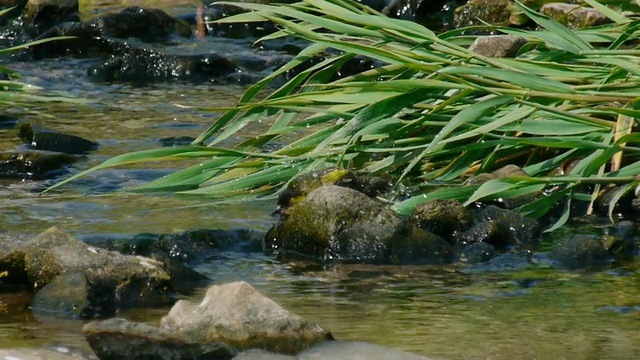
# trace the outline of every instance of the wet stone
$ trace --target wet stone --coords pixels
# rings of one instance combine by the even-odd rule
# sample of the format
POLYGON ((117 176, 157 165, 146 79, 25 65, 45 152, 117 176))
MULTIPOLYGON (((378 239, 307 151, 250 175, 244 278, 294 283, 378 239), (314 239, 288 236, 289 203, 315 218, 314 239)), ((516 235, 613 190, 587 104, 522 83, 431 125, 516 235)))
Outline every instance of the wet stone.
POLYGON ((159 360, 187 360, 208 359, 225 360, 233 358, 237 353, 236 349, 223 343, 213 342, 192 343, 179 336, 173 331, 159 328, 145 324, 132 322, 119 318, 115 318, 107 320, 91 322, 83 326, 82 330, 93 351, 97 354, 100 360, 140 359, 159 360))
POLYGON ((15 127, 18 121, 18 118, 8 115, 0 115, 0 129, 10 129, 15 127))
POLYGON ((472 243, 464 247, 461 252, 460 259, 462 261, 470 264, 483 263, 489 261, 498 254, 496 253, 494 248, 491 244, 484 242, 475 242, 477 243, 472 243))
POLYGON ((456 9, 454 13, 454 27, 458 28, 475 25, 484 25, 484 22, 497 26, 507 26, 513 24, 517 20, 511 17, 512 11, 514 7, 513 3, 509 0, 470 0, 468 3, 456 9))
POLYGON ((292 200, 301 197, 286 212, 284 218, 269 230, 265 237, 265 248, 284 258, 301 258, 325 261, 364 263, 445 263, 451 260, 453 252, 449 244, 438 236, 416 226, 400 217, 381 202, 353 189, 341 186, 323 185, 304 196, 293 196, 292 200))
POLYGON ((125 9, 118 13, 107 14, 89 22, 88 27, 94 29, 102 36, 106 36, 125 39, 135 37, 147 42, 153 42, 163 40, 175 31, 176 20, 163 11, 158 9, 145 8, 134 6, 125 9))
POLYGON ((28 123, 25 123, 20 126, 19 138, 30 148, 36 150, 59 152, 69 154, 86 154, 98 148, 98 143, 83 138, 78 136, 66 134, 54 130, 28 123))
POLYGON ((577 235, 568 239, 553 250, 550 255, 551 259, 556 261, 566 268, 573 269, 593 268, 606 265, 610 262, 611 258, 601 240, 596 237, 587 235, 577 235))
POLYGON ((36 27, 41 31, 43 31, 61 23, 69 21, 74 22, 79 21, 78 12, 79 8, 79 4, 77 0, 28 0, 23 15, 23 19, 25 23, 30 24, 36 27))
POLYGON ((480 212, 480 219, 487 221, 495 221, 502 229, 504 233, 509 235, 513 244, 521 246, 528 246, 537 243, 542 230, 540 225, 536 220, 525 217, 513 211, 502 209, 493 205, 488 206, 480 212))
POLYGON ((180 146, 189 146, 195 139, 195 138, 188 136, 182 136, 180 137, 167 137, 159 139, 158 141, 161 145, 165 147, 180 146))
POLYGON ((413 214, 413 218, 416 224, 420 227, 442 237, 450 243, 454 242, 453 234, 461 232, 469 228, 473 223, 473 218, 471 214, 459 201, 453 200, 434 200, 418 205, 413 214))
POLYGON ((23 244, 17 245, 0 255, 0 273, 7 272, 3 282, 28 286, 35 291, 39 290, 34 300, 34 310, 45 313, 53 313, 66 317, 89 317, 110 315, 131 307, 159 305, 169 303, 176 294, 175 283, 184 272, 178 264, 137 256, 128 256, 91 246, 74 239, 54 226, 33 239, 23 244))
POLYGON ((21 153, 10 153, 0 154, 0 178, 8 179, 39 180, 53 178, 61 175, 67 172, 66 167, 78 161, 80 158, 74 155, 39 152, 25 152, 21 153))

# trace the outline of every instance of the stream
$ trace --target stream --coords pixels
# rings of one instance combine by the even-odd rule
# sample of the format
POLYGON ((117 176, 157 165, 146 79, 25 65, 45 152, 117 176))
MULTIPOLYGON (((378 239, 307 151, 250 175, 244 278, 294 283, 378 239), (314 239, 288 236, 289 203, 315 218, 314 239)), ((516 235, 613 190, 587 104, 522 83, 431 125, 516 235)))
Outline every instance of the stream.
MULTIPOLYGON (((319 324, 341 340, 363 340, 442 359, 640 359, 640 275, 638 262, 592 271, 571 271, 549 267, 544 264, 524 270, 471 269, 462 264, 443 266, 383 266, 341 265, 322 267, 304 267, 294 263, 282 263, 259 253, 221 252, 218 257, 195 267, 217 284, 243 279, 290 311, 319 324)), ((112 156, 126 152, 159 147, 161 138, 186 136, 195 137, 211 123, 218 114, 192 110, 176 106, 231 106, 244 90, 238 85, 196 84, 173 82, 141 86, 90 83, 85 76, 86 60, 57 59, 34 62, 13 62, 8 66, 23 75, 23 82, 43 87, 44 92, 69 94, 86 102, 35 102, 0 105, 2 113, 18 118, 18 123, 29 122, 96 141, 101 147, 71 168, 76 172, 98 164, 112 156)), ((173 233, 196 229, 249 229, 264 233, 277 220, 271 216, 274 202, 211 204, 205 199, 153 195, 139 196, 116 196, 112 191, 143 183, 180 169, 185 164, 163 163, 105 170, 91 174, 50 193, 40 195, 41 190, 57 181, 0 181, 0 232, 33 236, 54 225, 81 239, 88 240, 97 236, 123 237, 143 233, 173 233)), ((0 292, 0 348, 25 347, 59 344, 89 349, 80 330, 83 322, 31 314, 28 307, 30 292, 0 292)), ((131 309, 120 316, 157 325, 168 308, 131 309)), ((15 128, 0 128, 0 148, 6 152, 24 148, 15 128)), ((587 221, 562 230, 599 233, 608 223, 587 221)), ((542 246, 552 247, 553 237, 545 237, 542 246)), ((202 296, 201 292, 191 297, 195 302, 202 296)), ((259 129, 247 129, 247 137, 259 129)), ((91 6, 114 7, 114 3, 91 6)))

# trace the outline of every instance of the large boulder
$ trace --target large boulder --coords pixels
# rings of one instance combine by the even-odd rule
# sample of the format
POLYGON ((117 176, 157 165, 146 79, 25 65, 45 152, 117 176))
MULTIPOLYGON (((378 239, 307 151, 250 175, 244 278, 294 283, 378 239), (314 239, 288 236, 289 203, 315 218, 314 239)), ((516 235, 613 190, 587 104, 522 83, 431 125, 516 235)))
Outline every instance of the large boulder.
POLYGON ((88 245, 71 237, 54 226, 28 242, 7 249, 0 257, 0 273, 6 272, 6 276, 0 280, 5 283, 24 285, 39 291, 34 298, 32 306, 36 311, 54 312, 60 315, 74 317, 87 317, 111 315, 129 307, 155 305, 171 302, 175 294, 176 282, 181 282, 180 276, 200 280, 200 285, 206 281, 206 277, 187 269, 174 262, 166 262, 139 256, 129 256, 88 245))
POLYGON ((398 215, 381 202, 353 189, 331 185, 324 185, 309 193, 305 199, 291 207, 284 218, 267 232, 265 239, 265 248, 283 257, 302 257, 324 261, 333 261, 383 263, 444 263, 450 261, 453 251, 448 243, 438 236, 419 228, 398 215))
POLYGON ((331 334, 316 324, 290 313, 268 298, 262 295, 250 285, 244 282, 235 282, 228 284, 210 287, 201 303, 195 304, 186 300, 179 300, 161 322, 162 328, 182 337, 191 343, 223 342, 241 349, 261 348, 274 352, 288 354, 295 354, 316 344, 332 338, 331 334))

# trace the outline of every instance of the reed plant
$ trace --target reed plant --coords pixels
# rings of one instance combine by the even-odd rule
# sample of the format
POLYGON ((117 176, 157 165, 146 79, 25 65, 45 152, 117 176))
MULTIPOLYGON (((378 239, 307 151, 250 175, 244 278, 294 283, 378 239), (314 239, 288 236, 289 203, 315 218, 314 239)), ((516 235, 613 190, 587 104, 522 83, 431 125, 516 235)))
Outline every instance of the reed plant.
POLYGON ((414 22, 389 18, 366 6, 349 0, 307 0, 287 5, 228 3, 246 8, 248 12, 218 21, 222 23, 272 21, 280 30, 259 41, 291 36, 309 41, 310 45, 285 65, 246 90, 235 106, 226 109, 201 107, 202 111, 224 111, 192 146, 147 150, 118 156, 60 183, 99 169, 136 162, 202 158, 202 162, 139 187, 136 191, 172 191, 224 200, 240 197, 245 200, 274 196, 294 178, 310 171, 336 167, 389 176, 394 187, 411 188, 411 196, 401 201, 389 198, 395 211, 407 215, 420 203, 433 199, 457 199, 465 203, 533 194, 541 195, 515 210, 538 219, 560 203, 564 210, 550 231, 563 224, 570 216, 573 200, 592 202, 610 185, 618 185, 609 213, 622 196, 637 189, 640 182, 640 135, 633 130, 640 115, 640 51, 637 47, 640 23, 592 0, 584 0, 610 18, 612 23, 599 27, 573 30, 519 3, 519 9, 538 25, 538 29, 490 28, 495 33, 523 36, 528 41, 515 58, 489 58, 467 49, 479 31, 489 28, 465 28, 437 34, 414 22), (508 164, 519 164, 527 174, 469 186, 463 181, 471 175, 491 171, 508 164), (228 149, 218 145, 239 134, 251 123, 268 121, 269 129, 228 149), (376 68, 335 80, 344 64, 355 57, 373 59, 376 68), (285 74, 321 56, 323 60, 305 68, 278 88, 269 87, 285 74), (261 151, 269 144, 286 142, 285 146, 269 152, 261 151))

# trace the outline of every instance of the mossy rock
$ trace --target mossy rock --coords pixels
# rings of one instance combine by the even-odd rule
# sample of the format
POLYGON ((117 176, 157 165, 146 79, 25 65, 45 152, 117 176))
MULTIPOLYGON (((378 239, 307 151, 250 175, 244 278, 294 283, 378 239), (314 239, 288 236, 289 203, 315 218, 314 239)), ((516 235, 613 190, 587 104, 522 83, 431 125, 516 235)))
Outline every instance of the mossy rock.
POLYGON ((443 239, 427 231, 417 228, 391 210, 384 204, 358 191, 340 186, 326 185, 314 190, 301 202, 290 208, 283 220, 270 229, 265 238, 266 249, 285 257, 300 257, 318 260, 374 263, 401 262, 446 262, 450 260, 452 249, 443 239))

